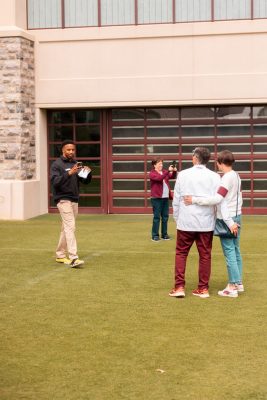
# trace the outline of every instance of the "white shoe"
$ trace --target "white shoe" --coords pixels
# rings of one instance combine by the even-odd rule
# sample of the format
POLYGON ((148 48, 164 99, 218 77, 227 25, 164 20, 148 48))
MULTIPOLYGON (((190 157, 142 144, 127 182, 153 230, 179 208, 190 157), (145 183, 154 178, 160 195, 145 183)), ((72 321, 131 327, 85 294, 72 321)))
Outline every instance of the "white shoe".
POLYGON ((236 287, 238 293, 244 292, 245 291, 244 286, 243 284, 237 284, 236 287))
POLYGON ((229 285, 227 285, 226 288, 221 291, 218 291, 218 295, 221 296, 226 297, 230 297, 234 298, 238 297, 238 293, 237 289, 231 289, 230 290, 229 285))
POLYGON ((72 268, 74 268, 80 266, 84 264, 84 261, 83 260, 79 260, 78 258, 71 260, 70 264, 67 264, 72 268))
POLYGON ((209 292, 207 288, 201 289, 198 288, 194 290, 193 289, 192 294, 195 296, 197 296, 201 298, 208 298, 210 297, 209 292))
POLYGON ((170 297, 183 298, 185 297, 185 292, 183 287, 178 287, 180 288, 173 288, 169 293, 169 295, 170 297))

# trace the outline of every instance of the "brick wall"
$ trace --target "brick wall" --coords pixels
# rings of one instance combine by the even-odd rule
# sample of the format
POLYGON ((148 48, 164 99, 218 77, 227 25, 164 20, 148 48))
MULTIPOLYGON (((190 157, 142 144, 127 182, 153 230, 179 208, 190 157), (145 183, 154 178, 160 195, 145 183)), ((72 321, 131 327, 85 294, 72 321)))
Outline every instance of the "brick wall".
POLYGON ((35 98, 34 77, 34 43, 27 39, 20 37, 2 37, 0 40, 0 179, 26 180, 35 178, 36 165, 35 162, 35 113, 34 102, 35 98))

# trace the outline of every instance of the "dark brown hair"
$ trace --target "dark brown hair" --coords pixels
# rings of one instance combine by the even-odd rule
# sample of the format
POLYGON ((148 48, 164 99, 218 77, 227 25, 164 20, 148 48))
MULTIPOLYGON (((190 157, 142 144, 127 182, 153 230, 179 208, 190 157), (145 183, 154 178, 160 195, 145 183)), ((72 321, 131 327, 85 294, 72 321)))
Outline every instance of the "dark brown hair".
POLYGON ((225 150, 218 153, 217 157, 217 161, 219 164, 223 164, 227 166, 231 166, 233 165, 235 161, 234 156, 232 152, 228 150, 225 150))
POLYGON ((158 162, 163 162, 163 159, 159 158, 155 159, 154 158, 151 162, 151 165, 153 169, 158 162))

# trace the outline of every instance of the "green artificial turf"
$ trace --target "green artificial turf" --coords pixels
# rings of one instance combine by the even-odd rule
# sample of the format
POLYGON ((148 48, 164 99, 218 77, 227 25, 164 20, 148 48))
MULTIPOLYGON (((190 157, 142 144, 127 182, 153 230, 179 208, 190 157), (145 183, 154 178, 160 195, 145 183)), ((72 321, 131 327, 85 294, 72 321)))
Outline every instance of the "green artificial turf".
MULTIPOLYGON (((210 283, 210 299, 202 299, 191 295, 191 290, 197 287, 197 252, 194 246, 188 258, 186 299, 169 298, 168 292, 173 286, 175 240, 156 243, 150 240, 152 216, 112 215, 79 215, 77 222, 77 235, 80 258, 86 261, 84 268, 72 269, 55 263, 54 251, 59 235, 59 215, 47 215, 23 222, 0 222, 1 228, 1 283, 0 391, 0 400, 61 400, 124 400, 181 400, 185 399, 204 400, 267 400, 266 381, 266 270, 267 216, 243 217, 241 248, 244 262, 244 281, 246 292, 235 299, 221 298, 216 294, 227 282, 226 268, 218 238, 214 239, 212 277, 210 283)), ((169 233, 175 237, 175 225, 170 217, 169 233)))

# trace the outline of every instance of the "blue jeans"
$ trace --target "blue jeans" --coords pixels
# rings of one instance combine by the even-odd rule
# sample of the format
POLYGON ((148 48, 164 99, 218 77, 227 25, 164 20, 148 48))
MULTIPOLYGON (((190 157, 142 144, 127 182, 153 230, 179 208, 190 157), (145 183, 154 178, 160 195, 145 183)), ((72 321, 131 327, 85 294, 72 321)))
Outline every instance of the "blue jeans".
POLYGON ((153 209, 153 215, 152 234, 152 238, 159 237, 159 233, 160 221, 161 219, 161 236, 163 237, 167 235, 167 227, 169 215, 169 199, 167 198, 151 198, 151 201, 153 209))
MULTIPOLYGON (((226 260, 229 280, 229 283, 233 284, 242 283, 242 258, 240 250, 240 229, 239 227, 238 235, 236 239, 220 238, 222 249, 226 260)), ((233 220, 238 223, 241 228, 241 215, 236 216, 238 217, 233 217, 233 220)))

